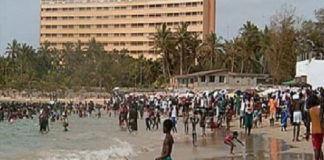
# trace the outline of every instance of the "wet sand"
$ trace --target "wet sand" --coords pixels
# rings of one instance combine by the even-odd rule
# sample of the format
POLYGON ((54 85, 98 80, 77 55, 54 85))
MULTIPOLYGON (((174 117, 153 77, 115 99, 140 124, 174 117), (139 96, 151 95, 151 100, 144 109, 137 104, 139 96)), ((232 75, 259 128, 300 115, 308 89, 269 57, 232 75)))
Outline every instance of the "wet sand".
MULTIPOLYGON (((239 143, 235 143, 237 147, 234 149, 235 155, 229 154, 229 147, 223 143, 223 138, 229 132, 223 129, 218 129, 212 132, 209 128, 207 132, 208 133, 207 137, 198 136, 198 143, 197 147, 193 147, 191 140, 191 134, 187 135, 182 134, 183 130, 182 123, 178 123, 178 133, 174 134, 175 142, 172 154, 173 159, 180 160, 215 160, 222 159, 239 160, 243 159, 254 160, 264 159, 275 160, 313 160, 313 154, 311 141, 307 141, 301 137, 300 138, 301 142, 292 142, 292 127, 288 126, 287 132, 280 132, 280 123, 278 122, 274 128, 270 128, 267 119, 264 120, 263 125, 264 127, 252 129, 252 135, 248 136, 244 135, 244 130, 237 127, 239 123, 235 117, 231 124, 231 131, 240 131, 240 138, 246 146, 242 147, 239 143)), ((160 154, 163 141, 159 140, 161 145, 153 150, 139 154, 135 158, 135 160, 151 160, 159 156, 160 154)), ((304 132, 304 126, 301 126, 301 136, 304 132)))

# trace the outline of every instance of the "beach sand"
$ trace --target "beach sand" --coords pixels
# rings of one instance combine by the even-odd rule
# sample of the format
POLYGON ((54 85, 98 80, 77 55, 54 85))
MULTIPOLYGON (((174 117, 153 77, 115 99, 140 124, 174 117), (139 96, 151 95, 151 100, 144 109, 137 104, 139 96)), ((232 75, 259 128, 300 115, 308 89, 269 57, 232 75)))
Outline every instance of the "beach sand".
MULTIPOLYGON (((252 129, 252 135, 248 136, 244 134, 244 129, 240 129, 238 119, 235 118, 231 123, 231 131, 238 131, 241 133, 239 138, 248 146, 243 147, 236 143, 236 148, 234 149, 235 155, 229 154, 229 147, 224 144, 223 141, 224 136, 230 132, 223 129, 218 129, 213 132, 208 129, 208 135, 204 139, 200 134, 198 137, 198 143, 197 147, 193 147, 191 140, 191 134, 187 135, 182 134, 183 130, 182 123, 178 123, 178 132, 180 133, 173 134, 175 139, 175 143, 173 147, 172 158, 178 160, 206 160, 229 159, 269 159, 273 160, 290 159, 313 160, 313 153, 311 141, 306 141, 302 136, 300 138, 301 142, 292 142, 292 126, 288 127, 286 132, 280 132, 280 123, 276 121, 275 127, 271 128, 269 126, 268 119, 263 119, 263 127, 252 129)), ((162 149, 163 140, 160 138, 159 142, 161 147, 156 147, 152 150, 138 154, 135 158, 135 160, 151 160, 159 156, 162 149)), ((305 133, 305 127, 301 124, 301 135, 305 133)))

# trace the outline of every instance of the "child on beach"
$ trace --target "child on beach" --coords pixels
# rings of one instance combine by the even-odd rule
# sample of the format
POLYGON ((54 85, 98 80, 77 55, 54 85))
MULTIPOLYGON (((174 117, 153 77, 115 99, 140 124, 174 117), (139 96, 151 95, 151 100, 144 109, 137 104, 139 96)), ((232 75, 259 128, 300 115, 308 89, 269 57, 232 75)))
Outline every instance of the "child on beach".
POLYGON ((224 142, 225 144, 230 146, 231 147, 230 150, 230 154, 234 154, 233 151, 234 147, 236 146, 233 142, 233 140, 235 140, 241 144, 243 146, 245 145, 237 138, 238 136, 238 132, 234 131, 232 135, 229 135, 225 137, 224 142))
POLYGON ((172 127, 173 125, 172 126, 172 121, 169 119, 168 119, 164 121, 163 126, 163 131, 166 135, 164 140, 163 145, 161 156, 155 159, 156 160, 172 160, 171 156, 172 148, 174 142, 173 138, 171 134, 172 127))

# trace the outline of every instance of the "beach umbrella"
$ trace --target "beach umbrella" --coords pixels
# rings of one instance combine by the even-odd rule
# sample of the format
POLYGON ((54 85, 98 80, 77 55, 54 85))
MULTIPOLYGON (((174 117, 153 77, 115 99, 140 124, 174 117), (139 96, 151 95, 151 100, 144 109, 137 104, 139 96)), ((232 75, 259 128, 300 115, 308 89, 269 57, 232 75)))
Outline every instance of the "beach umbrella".
POLYGON ((161 97, 159 98, 164 97, 167 95, 165 92, 164 92, 159 92, 155 94, 155 97, 161 97))
POLYGON ((186 98, 187 95, 184 93, 180 93, 179 95, 178 93, 178 98, 186 98))
POLYGON ((187 93, 186 96, 186 98, 193 98, 195 94, 191 93, 187 93))

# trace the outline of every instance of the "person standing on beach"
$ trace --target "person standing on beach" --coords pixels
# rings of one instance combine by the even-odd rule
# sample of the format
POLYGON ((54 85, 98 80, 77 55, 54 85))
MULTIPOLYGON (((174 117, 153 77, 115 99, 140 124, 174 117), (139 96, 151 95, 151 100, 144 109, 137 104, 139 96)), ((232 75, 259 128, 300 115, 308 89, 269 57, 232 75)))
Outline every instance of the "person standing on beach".
POLYGON ((196 146, 197 138, 196 125, 198 124, 199 120, 199 118, 198 118, 196 113, 194 111, 193 118, 192 116, 190 120, 192 124, 192 142, 194 146, 196 146))
POLYGON ((270 120, 269 118, 270 122, 270 127, 274 127, 274 121, 276 116, 276 112, 277 108, 276 109, 277 105, 277 102, 274 97, 271 97, 270 101, 269 99, 270 113, 270 120))
POLYGON ((176 102, 174 101, 172 105, 171 112, 170 111, 171 115, 171 117, 170 115, 172 122, 172 129, 174 133, 177 133, 177 129, 176 127, 178 116, 178 110, 176 102))
POLYGON ((171 120, 169 119, 168 119, 164 121, 163 126, 163 131, 166 135, 164 140, 163 145, 161 156, 155 159, 156 160, 172 160, 171 156, 173 144, 174 142, 173 136, 171 134, 172 127, 173 125, 171 120))
POLYGON ((281 131, 287 131, 287 122, 289 115, 288 116, 289 112, 288 114, 288 108, 285 106, 284 106, 281 112, 281 122, 282 126, 281 127, 281 131))
POLYGON ((235 110, 234 110, 235 112, 234 116, 235 118, 238 113, 239 115, 239 110, 241 106, 241 100, 239 95, 237 94, 235 94, 235 110))
POLYGON ((240 121, 239 119, 240 124, 240 128, 243 128, 244 127, 244 123, 245 111, 246 105, 246 101, 243 97, 242 103, 241 101, 240 112, 240 121))
POLYGON ((302 119, 302 111, 303 107, 302 102, 300 99, 302 96, 301 92, 300 94, 294 94, 293 97, 292 105, 293 119, 293 140, 291 141, 299 141, 300 127, 300 126, 302 119))
MULTIPOLYGON (((315 156, 315 160, 323 160, 323 153, 321 147, 322 149, 323 137, 323 130, 321 125, 320 114, 320 109, 319 100, 317 96, 313 93, 311 93, 308 99, 308 104, 310 108, 309 110, 310 120, 312 128, 311 130, 312 134, 312 142, 315 156)), ((310 132, 307 132, 306 135, 306 140, 310 139, 309 138, 310 132)))
POLYGON ((201 111, 200 126, 202 130, 202 136, 206 136, 205 127, 206 129, 206 109, 204 108, 202 108, 201 111))
POLYGON ((247 102, 251 102, 246 104, 248 105, 247 106, 245 112, 245 134, 246 132, 249 136, 250 135, 252 127, 253 121, 253 110, 254 102, 253 97, 247 102))
POLYGON ((68 111, 64 111, 62 114, 62 120, 61 118, 62 124, 62 125, 64 129, 65 132, 68 131, 68 128, 67 128, 69 124, 68 122, 67 113, 66 112, 68 111))

